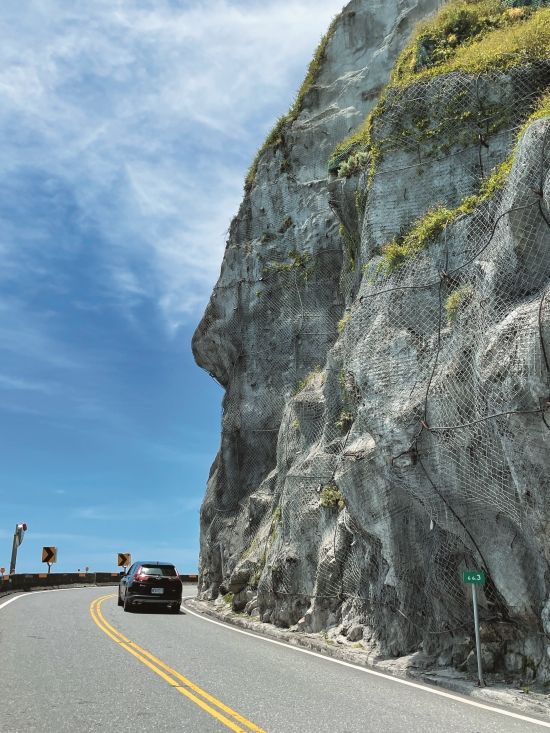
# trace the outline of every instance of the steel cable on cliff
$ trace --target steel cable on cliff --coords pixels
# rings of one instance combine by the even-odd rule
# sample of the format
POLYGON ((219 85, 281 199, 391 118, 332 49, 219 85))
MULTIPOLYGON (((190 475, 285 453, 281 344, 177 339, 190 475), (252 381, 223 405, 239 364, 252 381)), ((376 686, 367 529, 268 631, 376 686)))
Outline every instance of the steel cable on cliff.
MULTIPOLYGON (((411 396, 417 384, 419 392, 424 392, 423 409, 422 413, 423 417, 418 432, 410 445, 409 450, 412 450, 418 459, 419 466, 425 476, 432 491, 447 508, 469 538, 484 568, 488 567, 475 538, 468 529, 465 523, 453 508, 451 500, 445 495, 445 491, 438 488, 429 473, 421 455, 419 441, 422 433, 427 440, 431 440, 430 435, 434 435, 438 432, 464 430, 471 440, 487 440, 487 436, 491 437, 489 432, 474 432, 468 433, 469 428, 486 424, 500 417, 507 417, 515 414, 522 415, 536 414, 540 412, 543 420, 547 426, 544 412, 546 408, 540 407, 534 410, 507 410, 495 411, 494 408, 502 405, 491 405, 494 413, 471 420, 465 420, 460 424, 454 424, 451 420, 442 425, 431 425, 430 422, 436 418, 433 411, 432 402, 428 402, 432 395, 437 395, 437 389, 441 389, 436 378, 440 364, 443 345, 442 339, 444 306, 443 299, 443 293, 447 283, 455 276, 468 271, 472 266, 476 265, 482 253, 487 250, 495 240, 495 236, 501 222, 508 216, 512 221, 512 215, 527 213, 537 203, 540 214, 550 229, 550 225, 542 205, 542 199, 538 196, 538 200, 517 206, 511 206, 505 211, 500 213, 497 217, 492 219, 491 223, 483 221, 475 222, 471 226, 471 235, 474 239, 476 246, 474 255, 470 254, 471 250, 468 244, 467 261, 457 265, 449 271, 448 264, 448 250, 446 246, 446 265, 444 269, 445 276, 440 276, 438 280, 428 281, 426 277, 421 284, 398 285, 371 293, 364 294, 355 299, 352 305, 351 312, 353 318, 362 313, 366 313, 364 323, 367 323, 367 315, 373 312, 384 313, 387 306, 382 305, 383 297, 380 301, 381 305, 374 306, 375 298, 393 293, 409 291, 410 292, 438 288, 437 308, 437 322, 435 332, 429 330, 432 326, 431 315, 429 311, 426 316, 425 332, 434 333, 428 347, 427 339, 423 347, 426 351, 430 348, 429 371, 426 378, 428 385, 423 385, 422 371, 416 374, 417 378, 411 390, 411 396), (482 232, 481 242, 483 246, 479 246, 478 231, 482 232), (474 231, 474 224, 478 229, 474 231)), ((347 463, 343 460, 347 458, 346 449, 354 428, 353 421, 349 426, 343 438, 334 439, 331 447, 331 462, 334 458, 335 463, 327 463, 327 468, 331 468, 321 477, 306 473, 300 461, 307 461, 307 455, 315 455, 311 446, 322 446, 321 439, 326 440, 327 446, 329 442, 336 434, 335 428, 326 421, 335 419, 333 415, 336 408, 336 397, 330 397, 329 391, 324 390, 324 412, 322 418, 317 418, 318 410, 312 402, 307 402, 307 394, 300 406, 304 416, 305 425, 311 426, 311 437, 303 438, 301 444, 290 435, 291 431, 292 415, 293 401, 287 401, 286 411, 280 427, 281 439, 285 439, 285 468, 286 474, 284 480, 280 482, 274 492, 269 511, 273 515, 279 502, 284 508, 283 517, 286 524, 288 512, 296 510, 298 513, 295 526, 299 527, 298 521, 308 505, 307 501, 311 503, 311 482, 317 478, 332 481, 341 481, 342 472, 347 470, 347 463), (291 462, 294 455, 296 475, 290 475, 291 462), (324 421, 320 429, 314 421, 318 419, 324 421), (323 428, 326 432, 326 436, 321 432, 323 428), (333 458, 332 451, 336 449, 333 458), (329 396, 332 401, 329 405, 329 396)), ((330 336, 338 337, 339 328, 332 333, 329 328, 321 328, 317 330, 310 327, 304 329, 307 302, 310 309, 318 308, 317 301, 309 292, 307 284, 303 294, 298 279, 298 269, 293 269, 289 277, 283 274, 272 271, 261 277, 260 281, 270 283, 270 287, 276 287, 275 276, 287 277, 288 281, 292 283, 294 306, 285 300, 282 307, 286 309, 283 314, 285 318, 294 318, 296 311, 296 300, 298 301, 299 321, 298 331, 294 333, 293 352, 293 371, 296 379, 302 378, 298 376, 303 373, 307 366, 301 351, 298 355, 296 337, 309 338, 308 344, 315 344, 313 337, 322 335, 327 337, 324 342, 319 339, 319 347, 320 359, 327 357, 322 350, 330 347, 330 336)), ((357 595, 351 594, 346 591, 344 585, 344 566, 349 567, 358 588, 361 581, 357 566, 352 564, 357 561, 337 549, 338 520, 337 519, 332 536, 332 551, 335 563, 342 567, 338 584, 334 584, 335 593, 331 595, 307 593, 302 594, 298 592, 288 594, 275 589, 272 582, 272 592, 296 597, 341 600, 346 598, 359 600, 367 604, 379 604, 380 608, 388 608, 391 604, 361 594, 357 595)), ((500 454, 495 452, 497 448, 492 444, 483 446, 483 466, 479 469, 485 473, 481 474, 494 481, 504 492, 506 477, 503 472, 504 468, 498 463, 500 454)), ((243 388, 247 366, 244 367, 244 373, 240 375, 237 364, 241 358, 249 355, 250 351, 245 343, 245 328, 239 311, 238 317, 241 336, 241 352, 233 364, 233 374, 232 381, 236 380, 240 382, 239 387, 243 388)), ((407 361, 404 362, 403 373, 396 368, 396 372, 390 372, 389 365, 383 362, 384 356, 382 353, 379 364, 372 356, 370 364, 373 369, 379 370, 380 375, 388 374, 388 384, 393 387, 394 380, 406 375, 407 361)), ((421 630, 425 633, 434 634, 453 633, 451 631, 466 627, 470 624, 464 624, 440 632, 434 631, 431 625, 437 622, 429 618, 424 626, 420 626, 410 619, 400 609, 393 606, 393 610, 398 613, 416 628, 421 630)), ((550 376, 547 353, 544 341, 542 324, 546 293, 543 292, 538 308, 538 329, 542 354, 546 366, 547 376, 550 376)), ((495 313, 490 315, 483 313, 480 317, 480 323, 484 324, 485 328, 493 327, 498 317, 502 318, 506 312, 503 304, 497 303, 495 313)), ((241 411, 242 403, 244 399, 244 390, 240 390, 239 406, 231 406, 231 410, 237 409, 243 427, 247 429, 244 415, 241 411)), ((456 461, 461 457, 456 446, 448 449, 448 453, 442 455, 443 466, 448 465, 443 462, 456 455, 456 461)), ((521 226, 530 236, 531 219, 517 217, 513 220, 521 222, 515 226, 521 226)), ((329 206, 348 235, 350 235, 349 228, 343 216, 341 216, 329 202, 329 206)), ((478 370, 480 369, 479 365, 467 365, 469 379, 479 378, 478 370)), ((496 400, 504 401, 502 407, 506 407, 505 403, 511 399, 510 395, 505 394, 503 386, 496 396, 496 400)), ((479 142, 471 148, 477 148, 480 165, 483 167, 482 150, 485 146, 480 138, 479 142)), ((457 403, 458 407, 452 407, 458 411, 458 417, 471 417, 468 413, 470 407, 466 405, 463 413, 461 405, 457 403)), ((346 532, 350 533, 352 537, 360 537, 355 533, 349 528, 353 525, 347 522, 347 512, 343 521, 346 532)), ((287 582, 293 577, 290 569, 284 567, 285 587, 290 587, 287 582)), ((319 569, 319 583, 325 582, 327 589, 331 581, 328 577, 323 580, 322 574, 329 571, 319 569)), ((263 554, 267 556, 269 549, 270 536, 267 531, 263 554)), ((479 407, 484 395, 479 396, 480 403, 474 401, 472 410, 479 415, 479 407)), ((479 74, 475 81, 476 85, 475 93, 479 103, 480 99, 479 85, 480 81, 479 74)), ((462 153, 465 151, 458 151, 447 156, 435 159, 434 163, 462 153)), ((274 550, 277 554, 277 558, 283 557, 282 548, 278 545, 274 550)), ((393 175, 399 170, 405 170, 409 168, 418 168, 418 164, 402 168, 394 168, 393 175)), ((275 432, 276 429, 259 429, 251 428, 254 432, 275 432)), ((251 458, 243 458, 243 468, 245 472, 251 458)), ((446 408, 441 414, 442 418, 452 416, 446 408)), ((422 277, 423 270, 419 269, 411 277, 422 277)), ((360 409, 368 409, 369 403, 362 400, 360 409)), ((497 251, 502 251, 504 246, 497 238, 497 251)), ((302 353, 306 355, 313 352, 313 346, 309 346, 309 351, 305 348, 302 353)), ((456 596, 450 594, 449 608, 456 600, 456 596)), ((543 171, 541 165, 541 180, 540 191, 543 191, 543 171)), ((377 175, 383 176, 393 171, 378 171, 377 175)), ((486 129, 488 119, 494 119, 489 115, 484 116, 486 129)), ((382 414, 381 419, 389 419, 387 411, 382 414)), ((533 97, 534 93, 523 95, 523 99, 533 97)), ((430 506, 426 505, 423 509, 429 515, 430 506)), ((457 614, 463 613, 461 607, 456 606, 457 614)), ((463 222, 463 217, 458 217, 454 223, 463 222)), ((247 505, 243 504, 239 510, 245 512, 247 505)), ((542 160, 544 158, 544 142, 541 151, 542 160)), ((510 130, 502 131, 502 135, 510 134, 510 130)), ((327 527, 333 519, 328 516, 327 521, 327 527)), ((269 521, 265 520, 265 526, 269 527, 269 521)), ((471 236, 465 231, 464 238, 471 236)), ((478 345, 484 343, 480 337, 478 345)), ((387 508, 383 511, 391 512, 391 508, 387 508)), ((499 229, 499 237, 504 236, 499 229)), ((241 298, 239 294, 239 306, 241 306, 241 298)), ((232 492, 236 487, 228 487, 232 492)), ((470 552, 466 543, 466 552, 470 552)), ((447 229, 445 229, 445 237, 447 237, 447 229)), ((443 392, 445 396, 451 392, 443 392)), ((373 563, 378 562, 374 560, 368 560, 373 563)), ((448 547, 445 551, 452 552, 448 547)), ((395 353, 389 357, 395 358, 395 353)), ((500 378, 504 384, 504 377, 500 378)), ((316 471, 317 475, 323 471, 316 471)), ((502 501, 507 501, 506 496, 502 501)), ((427 368, 423 364, 422 369, 427 368)), ((463 372, 466 373, 466 365, 463 372)), ((293 528, 291 532, 297 532, 293 528)), ((291 534, 287 534, 288 540, 291 534)), ((273 582, 273 574, 270 578, 273 582)), ((445 423, 444 418, 440 421, 445 423)), ((547 126, 545 136, 548 132, 547 126)), ((435 304, 433 309, 435 315, 435 304)), ((513 358, 519 359, 517 355, 513 358)), ((356 413, 354 419, 358 418, 356 413)), ((357 271, 353 277, 357 276, 357 271)), ((240 450, 237 445, 236 450, 240 450)), ((243 451, 247 447, 243 446, 243 451)), ((293 541, 297 541, 295 536, 293 541)), ((363 551, 362 546, 359 551, 363 551)), ((418 346, 418 350, 422 347, 418 346)))

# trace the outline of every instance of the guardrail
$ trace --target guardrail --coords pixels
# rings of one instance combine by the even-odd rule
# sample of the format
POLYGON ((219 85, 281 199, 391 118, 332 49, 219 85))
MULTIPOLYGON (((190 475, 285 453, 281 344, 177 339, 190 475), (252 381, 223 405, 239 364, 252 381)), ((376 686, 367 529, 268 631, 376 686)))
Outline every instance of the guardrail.
MULTIPOLYGON (((18 591, 27 591, 39 588, 54 588, 62 586, 83 585, 118 585, 123 573, 115 572, 98 572, 94 573, 56 573, 16 574, 0 576, 0 594, 18 591)), ((195 583, 198 579, 198 575, 184 574, 180 576, 183 582, 195 583)))

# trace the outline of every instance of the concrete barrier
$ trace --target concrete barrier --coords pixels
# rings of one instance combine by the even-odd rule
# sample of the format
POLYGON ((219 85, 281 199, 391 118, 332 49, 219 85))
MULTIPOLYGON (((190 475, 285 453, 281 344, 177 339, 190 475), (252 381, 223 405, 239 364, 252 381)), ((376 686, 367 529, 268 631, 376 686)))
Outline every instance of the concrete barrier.
MULTIPOLYGON (((0 575, 0 596, 16 592, 50 588, 69 587, 81 585, 86 586, 117 586, 123 574, 122 572, 98 572, 94 573, 48 573, 0 575)), ((184 583, 197 583, 198 575, 184 574, 180 577, 184 583)))

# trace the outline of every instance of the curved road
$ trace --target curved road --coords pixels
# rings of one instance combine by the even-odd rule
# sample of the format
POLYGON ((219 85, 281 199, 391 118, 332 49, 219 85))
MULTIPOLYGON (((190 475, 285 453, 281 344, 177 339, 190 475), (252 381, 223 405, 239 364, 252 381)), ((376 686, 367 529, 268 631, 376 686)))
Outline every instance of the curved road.
POLYGON ((193 615, 183 607, 179 616, 151 610, 125 614, 117 605, 112 588, 86 588, 24 594, 0 598, 0 732, 5 733, 79 733, 112 731, 139 733, 178 731, 193 733, 361 733, 524 733, 550 729, 549 723, 468 704, 459 695, 436 695, 431 687, 408 685, 315 655, 302 653, 290 647, 193 615))

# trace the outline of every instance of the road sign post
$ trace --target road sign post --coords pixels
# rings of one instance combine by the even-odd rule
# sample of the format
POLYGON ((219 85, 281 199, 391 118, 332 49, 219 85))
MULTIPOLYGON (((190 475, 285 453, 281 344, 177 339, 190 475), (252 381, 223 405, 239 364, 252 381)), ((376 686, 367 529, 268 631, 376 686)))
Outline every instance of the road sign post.
POLYGON ((477 595, 476 586, 485 584, 485 576, 484 572, 478 571, 467 571, 463 573, 463 582, 471 585, 472 589, 475 631, 478 674, 478 682, 479 686, 486 686, 483 677, 481 651, 481 647, 479 627, 479 619, 477 601, 477 595))
POLYGON ((10 564, 10 574, 14 574, 16 569, 17 549, 22 543, 24 534, 27 529, 26 523, 20 523, 16 525, 13 542, 11 559, 10 564))
POLYGON ((131 553, 118 553, 117 565, 120 567, 129 567, 131 564, 131 553))
POLYGON ((57 547, 42 547, 42 562, 47 563, 48 567, 48 575, 51 571, 51 565, 57 561, 57 547))

